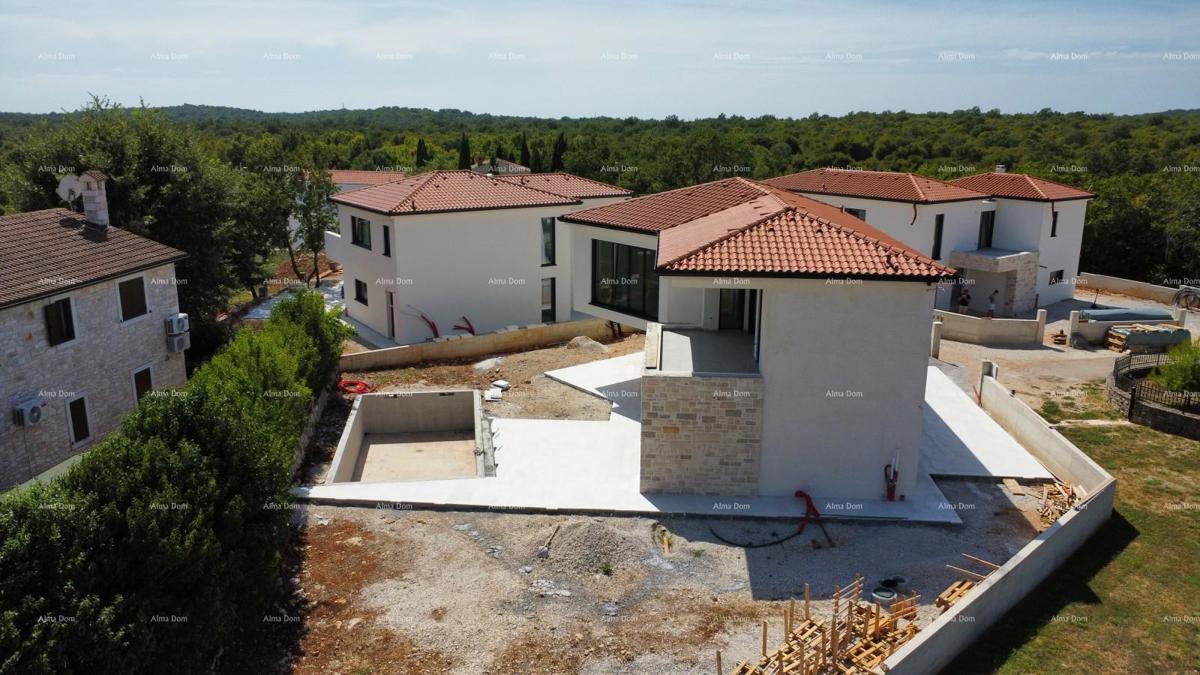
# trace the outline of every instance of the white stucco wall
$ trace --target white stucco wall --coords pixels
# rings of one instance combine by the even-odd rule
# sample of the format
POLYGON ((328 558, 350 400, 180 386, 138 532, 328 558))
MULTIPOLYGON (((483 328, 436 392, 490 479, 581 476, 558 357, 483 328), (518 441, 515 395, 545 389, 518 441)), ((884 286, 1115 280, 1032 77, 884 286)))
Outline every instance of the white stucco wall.
POLYGON ((168 264, 0 311, 0 403, 4 408, 0 421, 0 489, 22 482, 94 446, 118 426, 123 416, 137 407, 132 372, 149 366, 154 390, 180 386, 187 380, 183 354, 167 352, 164 319, 179 310, 174 264, 168 264), (77 339, 50 347, 43 307, 64 297, 70 297, 77 339), (139 276, 144 278, 148 313, 122 323, 119 311, 118 282, 139 276), (80 395, 85 397, 92 440, 73 445, 68 429, 67 403, 80 395), (12 423, 11 407, 20 401, 36 395, 47 402, 44 421, 33 427, 19 427, 12 423))
MULTIPOLYGON (((572 307, 576 311, 603 319, 615 321, 644 330, 646 326, 646 320, 591 304, 592 250, 592 240, 608 241, 658 251, 658 235, 568 223, 562 223, 570 228, 572 267, 572 307)), ((661 312, 665 306, 669 314, 672 307, 678 306, 680 312, 689 307, 686 298, 672 299, 670 290, 665 288, 660 279, 659 301, 660 305, 660 322, 664 322, 661 312)))
POLYGON ((1059 212, 1057 236, 1051 237, 1051 203, 999 198, 997 202, 997 218, 994 241, 995 247, 1021 251, 1039 251, 1037 286, 1038 306, 1043 306, 1072 298, 1079 271, 1079 259, 1088 200, 1074 200, 1054 203, 1052 207, 1059 212), (1048 281, 1055 270, 1063 270, 1064 283, 1052 285, 1048 281))
POLYGON ((899 454, 898 494, 908 494, 915 482, 921 432, 934 285, 918 282, 902 282, 740 278, 731 287, 707 277, 672 277, 672 285, 700 290, 727 287, 762 289, 760 370, 765 382, 761 460, 760 494, 789 496, 799 488, 819 497, 846 499, 881 499, 884 493, 883 467, 899 454))

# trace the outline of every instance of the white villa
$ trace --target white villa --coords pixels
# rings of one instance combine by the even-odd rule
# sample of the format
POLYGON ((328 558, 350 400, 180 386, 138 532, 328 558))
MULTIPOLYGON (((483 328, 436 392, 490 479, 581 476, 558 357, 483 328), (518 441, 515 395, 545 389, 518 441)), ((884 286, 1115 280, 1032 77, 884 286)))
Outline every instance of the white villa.
POLYGON ((956 308, 962 288, 970 289, 970 312, 986 312, 992 291, 998 291, 996 316, 1026 315, 1040 307, 1071 298, 1078 269, 1087 202, 1095 195, 1072 187, 1023 174, 1008 173, 999 165, 994 172, 944 182, 909 173, 839 169, 817 169, 766 180, 771 185, 840 207, 928 256, 956 268, 961 276, 939 288, 935 307, 946 310, 956 308))

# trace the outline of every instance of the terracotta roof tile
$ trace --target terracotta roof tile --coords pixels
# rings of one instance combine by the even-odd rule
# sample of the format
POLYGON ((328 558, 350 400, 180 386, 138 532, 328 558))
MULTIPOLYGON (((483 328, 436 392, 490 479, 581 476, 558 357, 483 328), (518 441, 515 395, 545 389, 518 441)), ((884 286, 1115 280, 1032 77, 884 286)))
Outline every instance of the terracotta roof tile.
POLYGON ((885 277, 931 280, 950 275, 954 271, 935 262, 841 209, 814 199, 741 178, 731 178, 566 214, 561 220, 658 234, 657 267, 668 272, 768 274, 804 276, 835 275, 870 278, 885 277))
POLYGON ((988 195, 963 186, 955 185, 915 174, 892 172, 826 168, 801 172, 766 180, 765 184, 791 191, 917 203, 931 203, 985 199, 988 195))
POLYGON ((590 198, 630 196, 632 191, 605 183, 563 172, 547 173, 496 175, 498 179, 573 198, 590 198))
POLYGON ((1042 201, 1057 201, 1094 198, 1094 194, 1080 189, 1036 177, 1018 173, 999 173, 992 172, 959 178, 950 182, 955 185, 986 193, 991 196, 1016 199, 1042 201))
POLYGON ((187 256, 184 252, 118 228, 108 227, 105 239, 98 239, 85 230, 85 221, 82 215, 63 208, 55 208, 0 216, 0 307, 8 307, 137 271, 180 260, 187 256))
POLYGON ((578 204, 579 200, 469 171, 435 171, 380 185, 340 193, 330 198, 335 202, 391 215, 400 215, 475 210, 578 204))
POLYGON ((393 182, 405 178, 404 172, 396 171, 350 170, 333 169, 328 172, 333 183, 340 185, 354 185, 373 186, 393 182))

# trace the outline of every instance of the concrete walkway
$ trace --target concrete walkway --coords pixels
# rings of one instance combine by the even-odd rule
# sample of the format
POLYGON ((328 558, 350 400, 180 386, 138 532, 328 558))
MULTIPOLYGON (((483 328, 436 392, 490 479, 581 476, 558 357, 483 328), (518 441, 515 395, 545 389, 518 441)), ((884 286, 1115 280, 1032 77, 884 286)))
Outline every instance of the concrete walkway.
MULTIPOLYGON (((546 373, 556 380, 614 402, 614 413, 608 421, 497 419, 492 421, 497 467, 495 477, 485 478, 379 483, 344 483, 300 488, 299 496, 314 500, 372 505, 401 503, 416 508, 450 508, 602 513, 720 515, 751 517, 798 518, 804 515, 804 503, 792 497, 729 497, 647 494, 639 493, 640 453, 640 422, 637 414, 642 357, 641 353, 589 363, 546 373)), ((922 469, 916 486, 906 501, 850 500, 813 495, 819 511, 828 518, 902 520, 949 524, 962 523, 954 509, 929 474, 980 477, 1050 477, 1030 456, 935 367, 928 374, 926 430, 922 440, 922 469)))

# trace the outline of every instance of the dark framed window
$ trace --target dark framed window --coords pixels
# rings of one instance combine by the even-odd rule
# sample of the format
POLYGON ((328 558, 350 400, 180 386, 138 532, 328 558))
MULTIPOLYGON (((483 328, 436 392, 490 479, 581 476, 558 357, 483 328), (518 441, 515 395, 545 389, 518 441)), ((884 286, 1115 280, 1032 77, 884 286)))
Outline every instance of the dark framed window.
POLYGON ((937 214, 935 217, 935 225, 933 246, 931 254, 931 259, 936 260, 941 259, 941 252, 944 227, 944 214, 937 214))
POLYGON ((1059 212, 1055 209, 1052 213, 1052 219, 1050 237, 1056 237, 1057 235, 1058 220, 1059 212))
POLYGON ((1057 270, 1052 272, 1051 273, 1049 279, 1049 285, 1055 285, 1063 282, 1065 270, 1057 270))
POLYGON ((655 251, 638 247, 593 239, 592 249, 592 304, 655 320, 658 315, 658 301, 659 279, 655 268, 655 251))
POLYGON ((64 298, 45 306, 45 314, 49 345, 53 346, 74 340, 76 336, 72 305, 70 298, 64 298))
POLYGON ((355 279, 355 300, 364 305, 368 305, 368 290, 367 285, 363 281, 355 279))
POLYGON ((151 368, 149 366, 133 372, 133 383, 135 396, 135 400, 138 402, 148 393, 153 389, 151 368))
POLYGON ((542 249, 541 262, 542 266, 550 266, 556 264, 556 242, 555 227, 556 219, 553 217, 546 217, 541 219, 541 237, 542 249))
POLYGON ((141 276, 117 283, 120 300, 121 321, 126 321, 144 315, 148 312, 145 285, 141 276))
POLYGON ((844 212, 853 216, 865 222, 866 218, 866 210, 857 208, 843 207, 844 212))
POLYGON ((390 227, 390 226, 386 224, 382 226, 383 244, 383 256, 387 257, 391 257, 390 227))
POLYGON ((91 437, 86 398, 81 396, 68 402, 68 409, 70 425, 71 438, 72 444, 77 444, 87 441, 91 437))
POLYGON ((983 211, 981 215, 977 249, 992 248, 993 240, 995 217, 995 211, 983 211))
POLYGON ((541 321, 544 323, 550 323, 556 320, 555 278, 542 279, 541 292, 541 321))
POLYGON ((352 244, 369 249, 371 249, 371 232, 370 221, 356 216, 351 216, 352 244))

